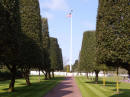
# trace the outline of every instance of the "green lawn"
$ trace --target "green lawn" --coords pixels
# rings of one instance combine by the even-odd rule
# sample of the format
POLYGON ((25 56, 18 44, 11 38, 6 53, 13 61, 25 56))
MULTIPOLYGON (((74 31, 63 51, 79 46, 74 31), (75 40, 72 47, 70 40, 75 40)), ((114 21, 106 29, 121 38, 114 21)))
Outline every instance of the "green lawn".
POLYGON ((0 97, 42 97, 49 91, 54 87, 62 80, 65 78, 63 77, 57 77, 53 79, 49 80, 43 80, 43 77, 40 78, 42 78, 41 82, 37 82, 39 81, 37 76, 34 76, 30 77, 30 78, 32 85, 30 86, 26 86, 25 81, 24 79, 17 79, 15 85, 15 92, 11 93, 8 93, 7 91, 9 83, 9 81, 0 81, 0 97))
POLYGON ((96 84, 92 81, 86 79, 88 78, 84 77, 75 77, 76 83, 77 81, 78 87, 79 87, 83 97, 130 97, 130 83, 128 83, 120 82, 120 94, 117 94, 116 91, 116 87, 115 89, 116 85, 116 81, 115 83, 116 80, 112 78, 107 78, 106 84, 105 88, 102 84, 102 80, 100 79, 98 84, 96 84))

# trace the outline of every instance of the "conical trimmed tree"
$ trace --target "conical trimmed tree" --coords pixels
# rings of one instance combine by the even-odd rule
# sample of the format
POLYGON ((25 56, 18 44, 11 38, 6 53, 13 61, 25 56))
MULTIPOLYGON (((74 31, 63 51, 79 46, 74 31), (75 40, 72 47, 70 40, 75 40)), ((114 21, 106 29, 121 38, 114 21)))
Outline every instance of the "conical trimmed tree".
POLYGON ((119 66, 126 68, 129 72, 130 75, 130 56, 129 52, 130 48, 129 44, 130 34, 130 29, 129 31, 130 25, 130 16, 129 12, 130 12, 129 4, 129 0, 99 0, 99 6, 98 10, 97 25, 96 31, 97 43, 97 54, 98 62, 101 63, 109 65, 107 66, 121 67, 119 66))
POLYGON ((48 28, 48 22, 47 18, 42 18, 42 33, 43 41, 42 41, 44 52, 44 64, 43 68, 44 66, 43 70, 45 77, 45 79, 49 79, 52 77, 50 76, 51 66, 49 56, 50 56, 49 53, 49 51, 48 51, 50 47, 50 40, 48 28), (44 73, 44 71, 45 71, 45 72, 44 73))
POLYGON ((9 70, 10 70, 12 78, 11 77, 11 81, 9 87, 9 92, 12 92, 14 90, 15 78, 17 70, 17 69, 19 66, 18 61, 19 63, 19 36, 20 28, 19 23, 20 25, 19 20, 20 22, 19 13, 19 9, 18 4, 19 6, 19 1, 17 0, 0 0, 0 62, 1 62, 5 65, 6 65, 9 70))
POLYGON ((58 68, 59 71, 63 70, 63 61, 62 50, 63 49, 59 48, 59 70, 58 68))
POLYGON ((97 64, 96 58, 97 60, 96 55, 96 40, 95 31, 87 31, 85 32, 84 32, 82 44, 82 48, 81 49, 79 62, 80 66, 79 64, 81 70, 87 72, 87 73, 91 72, 95 72, 96 75, 95 80, 96 84, 98 81, 98 74, 101 69, 101 65, 100 67, 99 64, 97 64))
POLYGON ((30 85, 29 77, 29 73, 31 68, 38 68, 41 63, 41 65, 43 64, 42 47, 41 48, 42 35, 41 20, 39 4, 38 0, 19 0, 20 4, 20 16, 21 22, 20 20, 21 24, 21 31, 23 35, 22 35, 20 40, 21 44, 21 60, 22 58, 21 62, 22 66, 21 67, 24 74, 25 80, 26 78, 27 85, 30 85))
POLYGON ((56 38, 52 38, 51 36, 50 41, 50 47, 49 51, 50 55, 51 67, 51 69, 53 77, 54 77, 54 71, 55 71, 58 70, 56 71, 63 70, 63 66, 62 53, 61 48, 59 48, 59 46, 58 42, 56 38))

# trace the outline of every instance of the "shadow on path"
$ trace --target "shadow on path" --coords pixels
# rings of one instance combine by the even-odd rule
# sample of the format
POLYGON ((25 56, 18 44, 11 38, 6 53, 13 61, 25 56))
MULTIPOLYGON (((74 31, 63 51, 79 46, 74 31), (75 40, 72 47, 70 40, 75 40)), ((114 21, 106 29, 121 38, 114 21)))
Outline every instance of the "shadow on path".
POLYGON ((74 82, 74 78, 70 77, 67 77, 66 79, 59 84, 54 88, 45 96, 43 97, 82 97, 79 91, 77 86, 76 85, 75 80, 74 82))

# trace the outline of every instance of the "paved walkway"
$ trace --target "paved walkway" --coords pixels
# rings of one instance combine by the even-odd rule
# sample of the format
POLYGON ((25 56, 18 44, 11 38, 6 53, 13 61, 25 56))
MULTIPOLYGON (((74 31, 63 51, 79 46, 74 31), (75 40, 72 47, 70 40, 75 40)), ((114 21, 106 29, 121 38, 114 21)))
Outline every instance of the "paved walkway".
POLYGON ((59 84, 54 88, 45 96, 43 97, 82 97, 79 89, 76 84, 76 83, 73 77, 67 77, 66 79, 59 84))

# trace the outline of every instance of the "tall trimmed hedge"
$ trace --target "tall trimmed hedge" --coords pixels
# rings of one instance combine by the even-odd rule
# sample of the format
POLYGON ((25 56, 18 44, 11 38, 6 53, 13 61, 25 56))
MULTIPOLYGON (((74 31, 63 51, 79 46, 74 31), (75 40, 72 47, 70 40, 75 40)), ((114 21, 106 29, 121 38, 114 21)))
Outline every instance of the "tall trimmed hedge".
POLYGON ((18 52, 19 44, 18 46, 19 42, 18 43, 19 36, 18 38, 19 32, 19 12, 18 1, 16 0, 0 0, 0 61, 1 61, 5 64, 14 64, 15 62, 15 65, 18 61, 17 59, 18 57, 18 52), (15 61, 17 60, 17 62, 15 61))
POLYGON ((98 62, 100 63, 104 63, 108 65, 109 66, 115 66, 117 67, 121 66, 125 68, 130 71, 130 51, 129 53, 130 47, 130 40, 129 42, 130 36, 130 16, 129 12, 130 12, 129 4, 129 0, 99 0, 99 4, 97 20, 96 36, 97 42, 97 54, 98 62))
POLYGON ((30 64, 35 65, 41 64, 42 57, 41 50, 41 34, 42 36, 41 31, 42 31, 41 24, 41 20, 39 4, 38 0, 19 0, 20 2, 20 10, 21 26, 21 31, 23 35, 21 38, 21 48, 22 52, 21 53, 22 63, 25 64, 32 65, 30 64))
POLYGON ((86 73, 91 72, 95 72, 96 76, 95 80, 97 83, 98 79, 98 74, 101 69, 101 67, 97 64, 96 57, 96 40, 95 31, 86 31, 88 32, 84 32, 82 44, 80 55, 79 63, 80 65, 80 69, 83 71, 88 72, 86 73))
POLYGON ((58 53, 59 47, 58 42, 56 38, 52 38, 51 36, 50 41, 50 51, 49 49, 51 63, 51 68, 53 71, 58 70, 58 53))
MULTIPOLYGON (((47 18, 42 18, 42 33, 43 41, 42 42, 43 46, 42 46, 44 50, 44 70, 47 72, 45 73, 50 73, 51 66, 49 57, 50 55, 49 56, 49 51, 48 51, 50 47, 50 39, 49 35, 48 22, 47 18)), ((49 74, 49 75, 50 75, 51 74, 49 74)), ((47 76, 46 75, 46 77, 47 77, 47 76)))
POLYGON ((86 31, 88 32, 84 32, 83 36, 82 47, 81 48, 80 59, 79 63, 81 64, 83 69, 85 70, 83 71, 89 72, 93 71, 94 67, 93 69, 93 66, 96 65, 96 54, 95 56, 96 48, 95 33, 95 31, 86 31))
POLYGON ((21 59, 19 63, 21 64, 21 69, 23 73, 27 83, 27 85, 30 85, 29 77, 30 69, 32 68, 36 69, 39 68, 40 65, 44 64, 43 61, 44 63, 43 54, 43 50, 41 46, 42 46, 42 30, 41 19, 40 12, 39 1, 37 0, 19 0, 20 4, 19 3, 20 13, 21 32, 20 43, 20 55, 21 55, 20 57, 21 59))
POLYGON ((56 38, 52 38, 51 36, 50 41, 50 51, 49 49, 51 63, 51 67, 52 71, 61 70, 63 70, 63 61, 61 48, 59 48, 59 46, 58 42, 56 38))
POLYGON ((61 71, 59 70, 63 70, 63 59, 62 50, 63 49, 59 48, 59 66, 58 70, 61 71))
POLYGON ((20 25, 19 8, 19 1, 17 0, 0 0, 0 63, 1 63, 7 66, 7 67, 10 71, 11 75, 11 79, 9 87, 9 92, 12 92, 14 90, 14 86, 15 80, 17 69, 19 66, 19 59, 20 59, 19 55, 20 55, 19 53, 20 49, 18 48, 20 47, 19 44, 20 25))

